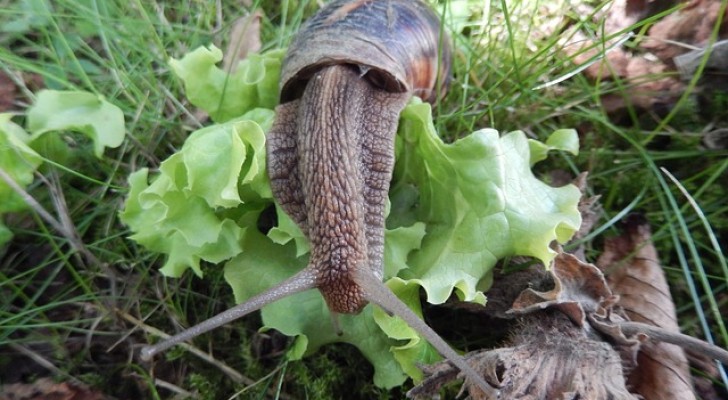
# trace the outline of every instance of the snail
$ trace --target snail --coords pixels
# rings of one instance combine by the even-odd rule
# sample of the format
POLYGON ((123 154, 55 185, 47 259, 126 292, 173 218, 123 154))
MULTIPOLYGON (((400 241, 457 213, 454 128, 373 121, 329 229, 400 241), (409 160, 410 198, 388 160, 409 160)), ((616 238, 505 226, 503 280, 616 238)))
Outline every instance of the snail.
POLYGON ((385 209, 394 162, 394 141, 400 112, 414 94, 432 103, 444 89, 449 73, 450 51, 447 41, 441 38, 439 18, 420 0, 336 0, 324 7, 304 25, 290 46, 281 70, 280 101, 273 126, 267 135, 267 163, 273 196, 280 206, 298 225, 311 243, 309 265, 292 277, 270 289, 167 340, 142 349, 142 359, 149 359, 156 353, 243 316, 277 300, 308 289, 319 289, 334 318, 340 313, 357 313, 370 302, 403 319, 486 393, 492 394, 496 391, 433 330, 419 318, 382 283, 383 268, 385 209))

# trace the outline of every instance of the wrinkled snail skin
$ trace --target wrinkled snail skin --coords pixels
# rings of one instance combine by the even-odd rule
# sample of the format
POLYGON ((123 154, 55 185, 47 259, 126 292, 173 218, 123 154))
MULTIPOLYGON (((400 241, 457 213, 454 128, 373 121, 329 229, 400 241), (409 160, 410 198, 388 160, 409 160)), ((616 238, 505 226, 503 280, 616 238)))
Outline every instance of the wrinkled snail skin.
POLYGON ((359 312, 370 301, 405 320, 491 398, 497 398, 497 392, 441 338, 403 303, 382 283, 386 202, 394 163, 394 142, 400 113, 413 94, 432 102, 445 90, 435 86, 446 84, 449 70, 450 51, 446 41, 441 39, 439 19, 425 4, 415 0, 336 0, 326 6, 303 26, 293 41, 283 62, 281 77, 281 103, 276 109, 276 118, 267 136, 267 167, 274 198, 311 241, 309 265, 293 277, 237 306, 174 337, 142 350, 142 356, 147 359, 169 347, 245 315, 277 300, 308 289, 317 288, 322 294, 332 314, 359 312))
POLYGON ((309 264, 320 276, 318 285, 332 312, 356 313, 366 304, 360 289, 350 275, 355 268, 369 271, 381 280, 383 274, 384 216, 387 197, 394 161, 394 140, 400 112, 414 94, 433 102, 440 91, 435 84, 445 83, 449 70, 450 51, 445 40, 441 40, 439 19, 424 3, 410 0, 342 0, 332 2, 305 23, 294 39, 283 62, 281 77, 281 104, 276 111, 276 121, 268 135, 268 170, 274 197, 310 239, 312 251, 309 264))
POLYGON ((296 131, 292 132, 275 123, 268 136, 269 172, 273 193, 284 210, 291 215, 307 235, 311 243, 310 267, 316 271, 318 287, 333 313, 357 313, 367 302, 362 291, 352 274, 355 270, 368 271, 381 281, 384 244, 384 212, 394 160, 394 132, 397 126, 399 113, 409 98, 408 93, 391 93, 373 86, 360 76, 359 72, 346 65, 331 65, 315 73, 308 82, 302 98, 290 108, 284 106, 277 110, 285 127, 294 127, 296 131), (296 112, 295 116, 284 117, 286 112, 296 112), (292 166, 295 176, 283 166, 292 166), (288 123, 295 120, 295 126, 288 123))

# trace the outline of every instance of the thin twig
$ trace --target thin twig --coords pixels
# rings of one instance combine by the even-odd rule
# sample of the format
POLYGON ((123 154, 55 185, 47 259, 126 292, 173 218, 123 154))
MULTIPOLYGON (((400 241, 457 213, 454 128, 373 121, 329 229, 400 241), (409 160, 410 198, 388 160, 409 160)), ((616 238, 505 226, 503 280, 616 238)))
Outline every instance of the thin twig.
POLYGON ((61 224, 49 213, 29 194, 19 185, 12 178, 4 169, 0 168, 0 176, 23 200, 27 204, 44 220, 70 241, 74 240, 68 231, 66 231, 62 224, 61 224))
POLYGON ((183 396, 187 398, 197 399, 201 397, 197 394, 188 391, 178 386, 171 383, 155 377, 154 381, 154 385, 171 391, 178 394, 183 396))
MULTIPOLYGON (((223 362, 204 352, 198 348, 187 343, 180 343, 178 345, 219 369, 234 381, 249 386, 257 385, 259 382, 252 379, 241 374, 237 371, 223 362)), ((140 328, 145 332, 166 339, 170 338, 171 336, 153 327, 146 324, 142 321, 121 310, 115 309, 116 313, 124 319, 140 328)), ((290 400, 294 398, 284 393, 277 392, 271 388, 265 391, 270 395, 283 400, 290 400)), ((272 371, 271 374, 277 372, 277 368, 276 371, 272 371)))
POLYGON ((644 334, 654 340, 673 344, 696 353, 704 354, 727 365, 728 365, 728 351, 709 343, 678 332, 669 331, 662 328, 642 323, 629 321, 625 321, 618 324, 622 331, 627 336, 631 336, 639 334, 644 334))
POLYGON ((60 223, 71 235, 75 240, 75 246, 77 250, 85 259, 86 263, 96 266, 101 269, 106 276, 109 283, 110 299, 107 306, 110 310, 116 307, 115 303, 117 296, 117 287, 116 285, 117 275, 107 264, 102 262, 90 251, 82 240, 70 215, 65 197, 60 186, 58 175, 55 170, 51 172, 51 181, 47 180, 42 174, 36 175, 45 183, 51 194, 56 212, 60 219, 60 223))
POLYGON ((79 385, 83 385, 83 382, 62 370, 50 361, 38 353, 27 347, 14 343, 10 343, 8 346, 17 352, 26 356, 42 367, 53 373, 55 376, 62 376, 69 380, 73 383, 79 385))
MULTIPOLYGON (((21 197, 23 201, 39 215, 48 224, 65 238, 76 252, 82 255, 86 263, 97 266, 103 270, 109 277, 111 296, 112 300, 116 298, 116 275, 92 253, 88 249, 82 241, 70 219, 65 202, 65 198, 60 194, 58 189, 42 175, 38 174, 38 178, 46 185, 53 196, 54 202, 54 206, 61 217, 62 223, 55 218, 39 203, 14 180, 4 169, 0 168, 0 178, 4 181, 21 197)), ((113 308, 113 304, 108 304, 109 308, 113 308)))
MULTIPOLYGON (((254 380, 243 375, 223 362, 206 353, 194 346, 183 342, 178 345, 205 361, 221 370, 225 374, 237 383, 248 385, 255 384, 254 380)), ((119 309, 115 309, 116 313, 129 322, 137 326, 147 333, 167 340, 171 336, 151 326, 146 324, 142 321, 119 309)))

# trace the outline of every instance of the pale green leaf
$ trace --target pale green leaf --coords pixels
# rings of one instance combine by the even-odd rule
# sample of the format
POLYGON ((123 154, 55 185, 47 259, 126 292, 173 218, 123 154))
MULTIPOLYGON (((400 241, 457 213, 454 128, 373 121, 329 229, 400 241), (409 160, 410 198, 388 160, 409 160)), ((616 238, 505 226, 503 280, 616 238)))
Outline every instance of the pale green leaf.
POLYGON ((308 240, 303 233, 298 225, 276 204, 275 206, 279 224, 268 231, 267 235, 273 242, 281 245, 293 240, 296 246, 296 257, 299 257, 309 252, 310 246, 308 240))
POLYGON ((125 136, 125 129, 123 112, 116 106, 106 101, 103 97, 86 92, 78 91, 66 91, 42 90, 37 94, 36 101, 27 113, 27 128, 32 134, 32 140, 36 139, 47 132, 67 130, 79 132, 87 136, 93 141, 94 153, 97 157, 101 157, 106 147, 114 148, 120 146, 125 136))
MULTIPOLYGON (((21 187, 25 187, 33 183, 33 174, 42 161, 41 157, 32 149, 27 144, 30 139, 30 135, 18 125, 11 121, 13 114, 0 114, 0 168, 17 184, 21 187)), ((25 210, 28 206, 20 195, 2 179, 0 179, 0 248, 13 237, 11 230, 3 224, 2 219, 4 213, 25 210)))
MULTIPOLYGON (((21 127, 11 121, 12 114, 0 113, 0 167, 18 186, 25 187, 33 182, 33 174, 42 161, 41 157, 26 144, 31 138, 21 127)), ((27 205, 20 195, 2 179, 0 179, 0 247, 12 238, 12 232, 3 224, 2 219, 4 213, 20 211, 26 209, 27 205)))
MULTIPOLYGON (((391 338, 397 340, 400 345, 392 346, 390 350, 395 358, 407 375, 411 377, 417 382, 421 380, 423 376, 419 366, 423 364, 431 364, 441 359, 439 353, 427 342, 420 337, 418 333, 400 318, 388 314, 376 306, 372 316, 380 328, 391 338)), ((419 289, 420 285, 414 282, 408 282, 396 277, 387 281, 387 286, 406 304, 419 316, 422 317, 419 289)))
MULTIPOLYGON (((0 167, 16 183, 23 188, 33 182, 33 173, 42 162, 41 157, 27 145, 31 137, 20 127, 11 121, 12 114, 2 113, 0 117, 0 167)), ((0 214, 22 210, 28 207, 22 199, 4 180, 0 179, 0 214)))
POLYGON ((308 347, 308 337, 304 335, 298 335, 295 339, 293 344, 288 350, 286 355, 289 360, 294 361, 299 360, 303 358, 308 347))
POLYGON ((529 139, 530 153, 531 153, 530 164, 532 166, 538 162, 546 159, 549 151, 554 150, 559 150, 568 152, 575 155, 578 155, 579 147, 579 141, 577 132, 573 129, 561 129, 552 133, 547 139, 545 143, 533 139, 529 139))
POLYGON ((420 221, 408 227, 401 227, 385 230, 384 272, 384 276, 385 280, 398 275, 399 271, 408 268, 407 263, 407 258, 412 251, 420 248, 422 240, 426 232, 426 225, 420 221))
POLYGON ((246 185, 261 197, 271 198, 269 186, 265 174, 265 136, 260 124, 269 126, 273 116, 272 111, 265 109, 266 113, 247 114, 242 118, 228 123, 215 125, 196 131, 189 136, 181 152, 186 173, 186 177, 183 188, 190 196, 198 196, 206 200, 211 208, 222 207, 235 207, 243 202, 239 189, 240 184, 246 185))
POLYGON ((555 253, 549 246, 552 240, 566 241, 580 226, 580 215, 576 207, 580 196, 579 189, 570 185, 560 188, 553 188, 535 178, 530 169, 529 142, 521 132, 514 132, 501 137, 495 130, 481 130, 451 144, 445 144, 436 134, 431 118, 429 104, 414 101, 403 111, 398 140, 398 159, 393 186, 394 192, 402 185, 412 185, 418 188, 418 199, 415 213, 417 219, 426 223, 428 228, 421 247, 409 259, 409 268, 402 271, 400 277, 418 282, 427 292, 429 302, 437 304, 444 302, 455 287, 463 300, 484 302, 479 282, 488 276, 498 259, 512 255, 534 256, 548 266, 555 253))
POLYGON ((181 78, 184 84, 187 96, 191 103, 209 113, 210 117, 217 122, 224 122, 240 116, 256 107, 272 109, 277 104, 278 84, 280 73, 280 62, 284 53, 281 49, 261 54, 251 54, 243 60, 232 74, 216 66, 223 58, 222 51, 213 45, 208 47, 200 47, 187 54, 181 60, 171 59, 169 65, 177 76, 181 78))
POLYGON ((149 184, 148 171, 144 168, 129 177, 130 193, 120 218, 134 233, 130 238, 150 249, 168 255, 162 271, 165 275, 179 277, 188 267, 201 277, 200 260, 218 263, 233 257, 241 252, 240 243, 248 225, 255 225, 245 218, 251 213, 256 215, 271 202, 269 185, 265 173, 264 135, 260 123, 269 127, 272 116, 271 110, 255 110, 238 119, 199 130, 191 134, 181 150, 160 164, 160 173, 149 184))

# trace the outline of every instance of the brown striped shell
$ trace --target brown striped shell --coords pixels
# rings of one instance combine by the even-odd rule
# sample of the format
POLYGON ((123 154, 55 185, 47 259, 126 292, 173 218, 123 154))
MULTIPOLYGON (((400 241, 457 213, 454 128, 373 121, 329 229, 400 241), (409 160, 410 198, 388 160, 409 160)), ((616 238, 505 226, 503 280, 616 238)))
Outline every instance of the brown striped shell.
POLYGON ((440 20, 425 3, 412 0, 335 0, 306 22, 294 39, 283 62, 281 81, 281 102, 286 102, 300 97, 306 83, 314 73, 326 66, 336 64, 348 64, 354 67, 371 82, 391 92, 409 92, 433 103, 443 91, 449 78, 451 51, 447 39, 442 35, 440 20))

